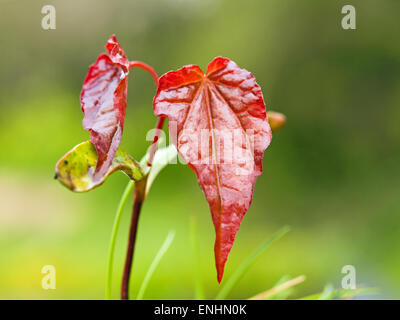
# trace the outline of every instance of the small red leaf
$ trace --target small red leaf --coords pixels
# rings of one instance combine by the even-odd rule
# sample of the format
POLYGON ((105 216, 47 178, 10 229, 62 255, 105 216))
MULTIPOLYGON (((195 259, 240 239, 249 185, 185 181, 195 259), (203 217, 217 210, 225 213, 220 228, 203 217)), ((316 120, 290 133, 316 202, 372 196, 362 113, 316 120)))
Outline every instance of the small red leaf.
POLYGON ((160 78, 158 91, 153 102, 155 115, 169 118, 169 130, 180 155, 196 173, 198 181, 208 201, 216 231, 215 252, 216 264, 219 283, 222 279, 225 264, 241 222, 251 203, 256 178, 261 174, 263 153, 270 143, 271 134, 261 90, 251 73, 239 67, 227 58, 217 57, 209 65, 205 75, 199 67, 194 65, 185 66, 181 70, 168 72, 160 78))
POLYGON ((91 132, 91 141, 94 145, 98 154, 98 160, 94 175, 94 181, 98 180, 106 173, 112 162, 121 140, 125 114, 127 94, 127 78, 129 71, 129 62, 125 54, 115 36, 111 36, 106 45, 108 54, 101 54, 93 65, 90 66, 89 71, 84 81, 81 93, 81 106, 84 113, 83 127, 91 132))

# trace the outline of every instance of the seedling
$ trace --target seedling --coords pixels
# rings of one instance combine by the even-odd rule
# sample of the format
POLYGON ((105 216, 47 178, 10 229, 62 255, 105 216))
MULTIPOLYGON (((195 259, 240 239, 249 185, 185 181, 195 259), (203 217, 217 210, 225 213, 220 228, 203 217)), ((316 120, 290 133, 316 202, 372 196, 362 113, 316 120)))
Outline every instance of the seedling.
MULTIPOLYGON (((84 81, 81 93, 81 107, 84 114, 83 127, 90 132, 90 140, 76 146, 57 162, 56 169, 56 178, 69 189, 76 192, 86 192, 103 184, 109 175, 116 171, 123 171, 130 180, 119 205, 111 239, 108 268, 107 297, 110 297, 113 252, 122 210, 130 193, 134 188, 132 216, 121 293, 121 299, 128 299, 129 285, 137 229, 141 207, 158 172, 179 154, 184 161, 195 173, 209 205, 216 233, 214 249, 218 283, 222 280, 226 262, 242 220, 252 201, 253 192, 257 177, 262 173, 262 161, 265 149, 270 145, 273 130, 280 128, 285 123, 285 116, 275 112, 267 114, 262 92, 253 75, 246 70, 240 68, 228 58, 218 57, 211 61, 205 73, 196 65, 188 65, 176 71, 168 72, 159 78, 153 68, 141 61, 129 61, 115 36, 111 36, 106 45, 107 54, 101 54, 90 68, 84 81), (139 163, 119 147, 122 138, 127 100, 128 76, 134 67, 144 68, 153 76, 157 89, 153 102, 154 113, 158 118, 153 142, 148 152, 139 163), (169 130, 173 145, 157 150, 160 134, 166 117, 169 121, 169 130)), ((173 239, 171 234, 149 271, 153 272, 159 260, 173 239)), ((245 266, 221 293, 220 298, 225 296, 247 267, 245 266)), ((138 294, 143 295, 145 287, 138 294)))

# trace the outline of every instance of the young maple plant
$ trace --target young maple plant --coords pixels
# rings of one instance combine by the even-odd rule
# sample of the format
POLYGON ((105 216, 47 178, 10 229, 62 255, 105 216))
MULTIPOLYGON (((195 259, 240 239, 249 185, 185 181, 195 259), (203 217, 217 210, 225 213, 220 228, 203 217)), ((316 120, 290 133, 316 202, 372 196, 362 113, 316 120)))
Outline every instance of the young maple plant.
POLYGON ((152 183, 160 170, 172 159, 179 155, 195 173, 209 205, 216 233, 214 249, 218 283, 222 280, 226 262, 242 220, 251 203, 256 179, 261 174, 263 155, 271 140, 273 130, 280 128, 285 121, 285 116, 275 112, 267 113, 261 90, 253 75, 227 58, 217 57, 209 64, 205 73, 196 65, 185 66, 177 71, 171 71, 158 78, 157 73, 145 63, 129 60, 114 35, 106 43, 107 54, 101 54, 90 68, 83 84, 81 95, 81 107, 84 114, 83 127, 90 132, 90 140, 77 145, 56 163, 56 178, 74 192, 86 192, 102 184, 110 174, 118 170, 122 171, 134 182, 133 205, 130 231, 121 291, 121 299, 128 299, 129 285, 137 227, 141 208, 152 183), (133 67, 143 68, 153 76, 157 89, 153 102, 154 114, 158 117, 153 142, 147 153, 139 163, 119 147, 122 138, 127 100, 128 76, 133 67), (169 129, 173 145, 156 150, 165 118, 169 119, 169 129))

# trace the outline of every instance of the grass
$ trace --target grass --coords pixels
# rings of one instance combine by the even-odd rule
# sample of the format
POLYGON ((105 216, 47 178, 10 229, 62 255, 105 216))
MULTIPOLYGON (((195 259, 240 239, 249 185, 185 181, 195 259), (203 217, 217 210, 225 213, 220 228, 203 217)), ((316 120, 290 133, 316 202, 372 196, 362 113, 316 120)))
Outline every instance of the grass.
POLYGON ((166 238, 160 248, 147 271, 143 281, 140 288, 136 299, 138 300, 142 300, 144 295, 144 293, 151 278, 155 270, 159 264, 161 260, 169 248, 173 241, 175 236, 175 231, 171 230, 168 234, 166 238))
MULTIPOLYGON (((219 300, 223 300, 227 298, 236 285, 249 270, 252 266, 270 246, 280 239, 289 232, 290 228, 286 226, 279 230, 267 239, 246 258, 222 287, 214 299, 219 300)), ((117 209, 111 236, 108 257, 106 284, 106 299, 111 299, 112 293, 112 278, 114 255, 117 234, 122 214, 128 198, 131 193, 135 183, 131 180, 127 185, 124 191, 117 209)), ((248 299, 251 300, 264 300, 275 299, 284 300, 293 295, 294 287, 305 281, 305 276, 303 275, 294 278, 284 276, 271 288, 248 299)), ((361 296, 368 296, 377 294, 377 290, 373 288, 358 288, 354 290, 336 289, 329 284, 324 287, 322 292, 310 295, 300 298, 300 300, 319 300, 342 299, 350 299, 361 296)), ((197 236, 197 231, 195 218, 191 216, 190 223, 190 240, 193 264, 194 282, 194 298, 200 300, 205 299, 204 289, 201 274, 199 267, 199 248, 197 236)), ((172 244, 175 236, 175 231, 171 230, 168 234, 151 263, 142 282, 136 298, 138 300, 142 300, 144 296, 146 289, 152 277, 160 262, 172 244)))
POLYGON ((274 242, 278 240, 286 234, 290 229, 285 226, 278 231, 265 241, 246 259, 243 262, 234 273, 228 280, 222 288, 217 295, 215 299, 218 300, 222 300, 226 298, 234 287, 255 262, 274 242))
POLYGON ((107 300, 110 300, 112 296, 112 276, 113 270, 114 256, 116 241, 117 236, 122 215, 127 201, 129 196, 132 192, 135 183, 132 179, 127 185, 120 200, 116 213, 112 230, 109 248, 108 255, 107 269, 106 282, 106 287, 105 296, 107 300))

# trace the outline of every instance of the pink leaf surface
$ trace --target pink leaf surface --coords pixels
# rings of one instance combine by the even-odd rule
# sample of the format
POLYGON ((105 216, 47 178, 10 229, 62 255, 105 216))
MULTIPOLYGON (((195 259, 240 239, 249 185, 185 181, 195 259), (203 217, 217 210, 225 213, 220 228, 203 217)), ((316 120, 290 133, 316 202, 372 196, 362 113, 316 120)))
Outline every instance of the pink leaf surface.
POLYGON ((181 70, 168 72, 160 78, 158 91, 154 99, 153 105, 156 116, 168 117, 169 121, 169 130, 180 155, 194 171, 209 204, 216 233, 215 254, 218 282, 222 280, 225 264, 242 220, 252 201, 253 191, 256 179, 262 173, 262 162, 264 151, 268 146, 272 137, 261 89, 251 73, 238 67, 234 62, 226 58, 217 57, 208 66, 206 74, 196 65, 185 66, 181 70))
POLYGON ((121 141, 125 115, 127 95, 127 79, 129 71, 129 62, 125 54, 115 36, 111 36, 106 45, 108 54, 101 54, 93 65, 90 66, 89 71, 84 81, 81 93, 81 106, 84 113, 83 127, 91 133, 90 138, 96 149, 98 156, 98 160, 94 175, 94 181, 99 180, 106 173, 110 166, 121 141))

